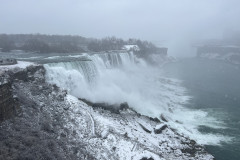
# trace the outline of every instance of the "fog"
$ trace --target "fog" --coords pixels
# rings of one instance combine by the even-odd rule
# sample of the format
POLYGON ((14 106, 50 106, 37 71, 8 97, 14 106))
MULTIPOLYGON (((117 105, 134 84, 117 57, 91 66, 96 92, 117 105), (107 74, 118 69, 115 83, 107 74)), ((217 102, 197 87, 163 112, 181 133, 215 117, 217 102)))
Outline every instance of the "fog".
POLYGON ((189 43, 197 39, 214 38, 221 38, 224 31, 235 30, 240 27, 238 15, 240 15, 239 5, 240 1, 236 0, 200 0, 196 1, 188 0, 183 0, 179 1, 175 0, 124 0, 119 1, 115 0, 50 0, 43 0, 39 1, 31 0, 20 0, 14 1, 4 0, 0 0, 0 33, 29 33, 82 35, 80 36, 99 38, 110 36, 115 36, 126 39, 132 37, 151 41, 160 46, 165 46, 169 47, 169 54, 177 56, 186 55, 192 55, 187 48, 189 43))

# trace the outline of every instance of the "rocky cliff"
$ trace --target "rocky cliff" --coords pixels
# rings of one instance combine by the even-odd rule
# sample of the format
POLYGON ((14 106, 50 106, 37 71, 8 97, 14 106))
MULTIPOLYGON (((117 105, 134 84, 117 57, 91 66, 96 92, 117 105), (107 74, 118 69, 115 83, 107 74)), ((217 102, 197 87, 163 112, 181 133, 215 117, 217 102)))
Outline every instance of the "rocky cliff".
POLYGON ((12 92, 11 89, 11 83, 7 81, 8 80, 3 77, 0 77, 0 122, 11 117, 12 115, 13 117, 16 111, 17 105, 17 104, 13 98, 12 92))
POLYGON ((28 67, 24 69, 10 70, 5 74, 9 81, 12 88, 12 93, 18 100, 21 110, 20 114, 16 115, 15 118, 4 121, 0 125, 0 159, 58 159, 128 159, 152 159, 156 160, 161 159, 200 159, 205 160, 214 158, 204 150, 204 147, 198 144, 184 135, 180 134, 165 123, 164 118, 160 119, 155 119, 141 115, 137 113, 126 105, 126 104, 116 112, 112 112, 101 106, 88 102, 86 103, 70 95, 64 90, 62 90, 55 85, 51 85, 45 82, 45 69, 41 66, 37 65, 28 67))

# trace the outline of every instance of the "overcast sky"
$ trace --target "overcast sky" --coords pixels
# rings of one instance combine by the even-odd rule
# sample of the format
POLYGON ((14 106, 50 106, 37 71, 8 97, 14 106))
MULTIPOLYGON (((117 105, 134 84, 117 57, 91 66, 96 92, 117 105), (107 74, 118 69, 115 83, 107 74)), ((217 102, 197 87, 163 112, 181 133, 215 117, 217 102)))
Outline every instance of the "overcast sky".
POLYGON ((55 34, 75 34, 87 37, 94 37, 99 38, 107 36, 115 36, 126 39, 132 37, 152 41, 155 43, 164 45, 166 42, 174 46, 183 46, 191 40, 206 38, 221 38, 223 31, 230 30, 237 30, 240 26, 240 0, 0 0, 0 33, 32 33, 55 34))

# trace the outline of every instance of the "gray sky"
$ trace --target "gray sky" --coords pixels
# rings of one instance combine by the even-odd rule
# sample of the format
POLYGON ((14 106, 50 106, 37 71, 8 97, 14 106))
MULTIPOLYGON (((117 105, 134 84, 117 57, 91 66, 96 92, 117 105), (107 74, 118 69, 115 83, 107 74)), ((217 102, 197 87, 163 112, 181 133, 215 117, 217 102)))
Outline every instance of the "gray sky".
POLYGON ((235 30, 240 28, 240 0, 0 0, 0 33, 31 33, 54 34, 75 34, 87 37, 94 37, 99 38, 113 35, 124 39, 132 37, 152 41, 158 44, 162 44, 174 48, 184 47, 191 40, 202 38, 221 38, 223 30, 235 30))

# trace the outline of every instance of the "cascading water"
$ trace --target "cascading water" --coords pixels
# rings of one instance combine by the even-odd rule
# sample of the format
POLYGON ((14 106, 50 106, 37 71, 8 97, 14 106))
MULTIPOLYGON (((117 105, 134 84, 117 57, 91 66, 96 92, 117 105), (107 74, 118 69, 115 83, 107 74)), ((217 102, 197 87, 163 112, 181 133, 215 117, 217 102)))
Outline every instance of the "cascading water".
POLYGON ((154 117, 159 117, 163 113, 169 120, 168 124, 179 131, 188 135, 192 138, 203 144, 218 144, 223 138, 222 136, 210 135, 204 135, 199 133, 197 129, 199 125, 203 125, 211 127, 221 127, 221 123, 217 123, 215 119, 208 117, 206 112, 197 110, 191 110, 183 107, 188 101, 190 97, 186 95, 186 90, 181 86, 181 82, 178 80, 166 78, 163 77, 159 68, 148 66, 143 60, 138 58, 132 53, 106 53, 102 54, 85 55, 86 59, 77 61, 63 62, 45 64, 47 82, 55 84, 62 88, 67 89, 69 93, 77 97, 86 99, 95 102, 105 102, 111 104, 119 104, 123 102, 126 102, 139 113, 154 117))
MULTIPOLYGON (((104 101, 109 102, 106 100, 102 100, 97 97, 99 96, 94 96, 93 97, 94 93, 98 93, 96 89, 100 88, 102 82, 108 82, 108 77, 111 76, 106 74, 112 74, 109 72, 115 71, 120 73, 120 69, 126 68, 130 68, 137 62, 141 62, 131 53, 103 53, 105 54, 86 55, 87 61, 85 58, 84 60, 67 62, 49 63, 44 65, 47 71, 47 79, 50 83, 54 83, 63 88, 68 90, 72 94, 78 97, 85 98, 90 100, 94 102, 100 101, 104 101), (102 80, 105 79, 107 80, 102 80)), ((106 87, 107 88, 111 87, 112 83, 110 82, 109 84, 105 83, 106 87)), ((144 63, 141 61, 143 65, 144 63)), ((114 101, 111 103, 115 103, 114 101)), ((119 103, 122 101, 118 101, 119 103)))

